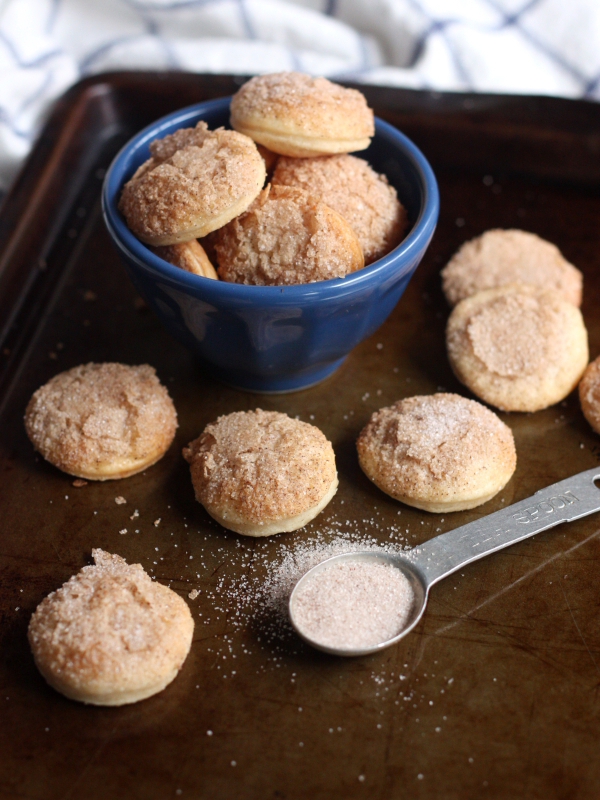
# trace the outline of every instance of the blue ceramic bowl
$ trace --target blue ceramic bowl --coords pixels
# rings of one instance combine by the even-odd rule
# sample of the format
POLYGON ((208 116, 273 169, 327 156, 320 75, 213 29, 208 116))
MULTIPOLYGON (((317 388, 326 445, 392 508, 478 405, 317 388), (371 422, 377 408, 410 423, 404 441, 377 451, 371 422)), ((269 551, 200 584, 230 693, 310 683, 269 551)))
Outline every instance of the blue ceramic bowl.
POLYGON ((435 177, 425 157, 408 138, 386 122, 376 119, 376 134, 369 148, 357 155, 365 157, 377 172, 386 174, 408 211, 412 228, 404 241, 385 257, 345 278, 292 286, 248 286, 207 279, 184 271, 157 257, 129 231, 117 208, 121 187, 149 156, 149 143, 182 127, 192 127, 202 118, 211 129, 229 124, 229 97, 191 106, 158 120, 131 139, 114 159, 104 182, 102 201, 105 222, 134 285, 173 336, 201 357, 214 375, 230 385, 246 390, 262 392, 288 392, 312 386, 334 373, 354 347, 373 333, 386 319, 399 300, 431 240, 438 218, 439 196, 435 177))

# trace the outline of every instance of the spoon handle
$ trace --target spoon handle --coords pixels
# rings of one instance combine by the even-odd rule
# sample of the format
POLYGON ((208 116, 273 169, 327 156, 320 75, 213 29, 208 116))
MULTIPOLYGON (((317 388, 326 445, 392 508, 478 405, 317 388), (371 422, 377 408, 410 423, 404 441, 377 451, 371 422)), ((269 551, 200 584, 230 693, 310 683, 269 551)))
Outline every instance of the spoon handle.
POLYGON ((575 520, 600 510, 600 490, 593 482, 600 477, 600 467, 580 473, 536 492, 533 496, 432 539, 404 554, 422 573, 429 587, 464 566, 487 555, 561 523, 575 520))

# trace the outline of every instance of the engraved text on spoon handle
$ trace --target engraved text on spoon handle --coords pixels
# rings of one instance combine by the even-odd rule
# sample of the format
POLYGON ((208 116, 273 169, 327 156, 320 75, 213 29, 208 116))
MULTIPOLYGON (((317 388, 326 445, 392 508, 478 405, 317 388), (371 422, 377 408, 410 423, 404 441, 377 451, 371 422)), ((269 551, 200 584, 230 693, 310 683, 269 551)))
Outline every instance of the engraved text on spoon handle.
POLYGON ((404 554, 424 573, 427 583, 431 585, 469 563, 563 522, 572 521, 600 510, 600 490, 593 481, 600 477, 600 467, 578 474, 540 490, 531 497, 434 538, 404 554))

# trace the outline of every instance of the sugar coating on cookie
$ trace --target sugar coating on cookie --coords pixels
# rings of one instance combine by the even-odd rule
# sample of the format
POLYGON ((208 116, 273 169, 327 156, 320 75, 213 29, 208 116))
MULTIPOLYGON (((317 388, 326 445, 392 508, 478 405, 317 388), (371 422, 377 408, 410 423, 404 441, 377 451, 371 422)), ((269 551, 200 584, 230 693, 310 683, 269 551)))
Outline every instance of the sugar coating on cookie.
POLYGON ((315 78, 299 72, 281 72, 255 77, 243 85, 234 96, 231 103, 231 123, 233 128, 245 134, 276 153, 296 157, 304 157, 357 151, 367 148, 374 133, 374 116, 363 94, 353 89, 344 88, 322 77, 315 78))
POLYGON ((150 145, 152 156, 124 186, 119 203, 119 208, 132 232, 145 243, 155 246, 170 245, 199 238, 220 227, 247 209, 263 187, 266 176, 265 163, 252 140, 241 133, 223 129, 209 131, 205 123, 201 120, 194 129, 182 129, 150 145))
POLYGON ((195 238, 191 241, 177 244, 154 248, 154 252, 161 258, 170 263, 184 270, 200 276, 212 279, 218 279, 217 273, 206 252, 200 243, 195 238))
POLYGON ((357 236, 345 219, 324 203, 300 189, 270 184, 248 211, 217 232, 215 248, 217 253, 219 277, 225 281, 254 285, 271 285, 300 284, 336 278, 342 278, 364 266, 364 258, 357 236))
POLYGON ((162 690, 176 677, 191 647, 194 623, 186 602, 169 588, 152 580, 139 564, 130 565, 120 557, 95 548, 92 553, 96 565, 84 567, 60 588, 46 597, 38 606, 29 623, 28 637, 37 667, 50 685, 69 698, 90 704, 116 706, 139 701, 162 690))
POLYGON ((588 362, 587 332, 579 309, 553 291, 544 291, 530 284, 513 284, 480 292, 460 302, 454 309, 447 323, 446 338, 450 363, 458 379, 485 402, 506 411, 537 411, 559 402, 575 388, 588 362))
POLYGON ((338 484, 334 452, 331 444, 318 428, 278 412, 257 411, 237 412, 221 417, 207 426, 201 435, 184 449, 184 456, 189 463, 196 498, 213 518, 228 529, 250 536, 265 536, 285 531, 292 531, 304 526, 324 508, 336 492, 338 484))
POLYGON ((375 172, 364 159, 343 154, 334 156, 301 159, 284 157, 279 158, 272 180, 273 184, 281 184, 301 188, 319 199, 344 217, 356 233, 362 248, 366 265, 386 254, 401 241, 406 230, 408 221, 406 211, 399 201, 394 187, 390 186, 386 177, 375 172))
POLYGON ((167 390, 159 381, 154 368, 148 365, 132 366, 116 363, 89 363, 58 374, 34 393, 26 409, 25 422, 27 433, 36 450, 52 464, 67 473, 84 479, 101 480, 122 478, 139 472, 159 460, 170 446, 177 428, 177 414, 167 390))
POLYGON ((408 505, 432 512, 456 511, 475 507, 489 500, 506 485, 516 468, 516 452, 512 432, 493 412, 477 402, 448 392, 407 398, 374 413, 358 438, 357 445, 360 464, 366 475, 383 491, 408 505))
POLYGON ((587 421, 596 433, 600 433, 600 356, 590 363, 586 369, 579 385, 579 394, 582 411, 587 421))
POLYGON ((581 306, 583 280, 581 272, 566 260, 555 245, 530 232, 514 229, 493 229, 463 244, 442 271, 443 290, 451 306, 481 290, 490 289, 517 282, 533 284, 543 289, 554 289, 575 306, 581 306))

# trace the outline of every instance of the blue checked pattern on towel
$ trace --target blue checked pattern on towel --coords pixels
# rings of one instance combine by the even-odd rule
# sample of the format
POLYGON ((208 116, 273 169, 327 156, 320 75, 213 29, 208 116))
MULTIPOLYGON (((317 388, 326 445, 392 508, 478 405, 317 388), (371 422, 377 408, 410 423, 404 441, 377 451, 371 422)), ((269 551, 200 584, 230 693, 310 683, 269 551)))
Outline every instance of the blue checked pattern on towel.
POLYGON ((82 76, 114 69, 178 69, 190 71, 249 74, 285 70, 296 70, 368 83, 442 90, 543 94, 600 100, 600 0, 363 0, 0 0, 0 189, 6 187, 29 150, 51 102, 82 76))

